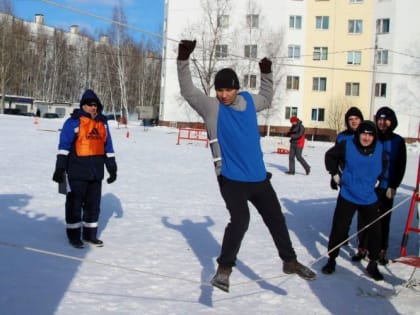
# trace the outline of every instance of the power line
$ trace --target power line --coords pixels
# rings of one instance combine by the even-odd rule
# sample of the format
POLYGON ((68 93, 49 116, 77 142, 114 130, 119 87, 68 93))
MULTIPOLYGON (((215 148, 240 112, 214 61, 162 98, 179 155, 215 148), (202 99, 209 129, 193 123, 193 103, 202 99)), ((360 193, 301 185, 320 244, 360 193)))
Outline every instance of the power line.
POLYGON ((70 11, 83 15, 91 17, 113 24, 120 26, 139 32, 163 39, 164 39, 164 36, 155 32, 148 31, 137 27, 108 18, 101 16, 85 11, 72 7, 63 5, 58 3, 54 1, 45 0, 41 0, 42 2, 70 11))
MULTIPOLYGON (((120 22, 112 19, 101 16, 85 11, 72 7, 60 4, 54 1, 46 0, 41 0, 42 2, 70 11, 83 15, 91 17, 113 24, 117 25, 139 32, 154 36, 159 38, 163 40, 165 39, 170 41, 179 42, 179 41, 160 34, 142 29, 129 24, 120 22)), ((279 63, 279 65, 290 67, 305 68, 325 70, 342 71, 353 72, 368 73, 372 73, 373 70, 341 68, 321 66, 309 65, 302 65, 283 63, 279 63)), ((378 74, 396 75, 405 76, 411 76, 416 77, 420 76, 420 74, 412 73, 395 72, 385 71, 374 71, 378 74)), ((368 47, 368 48, 357 49, 337 51, 333 52, 328 52, 328 55, 344 53, 352 51, 371 50, 375 48, 368 47)), ((403 55, 411 58, 420 59, 420 56, 416 56, 401 52, 395 51, 396 50, 386 49, 393 53, 403 55)), ((253 60, 252 58, 248 58, 232 54, 228 54, 233 57, 229 60, 253 60)), ((276 56, 272 59, 290 59, 290 57, 282 56, 276 56)), ((308 57, 313 55, 301 55, 298 57, 308 57)))

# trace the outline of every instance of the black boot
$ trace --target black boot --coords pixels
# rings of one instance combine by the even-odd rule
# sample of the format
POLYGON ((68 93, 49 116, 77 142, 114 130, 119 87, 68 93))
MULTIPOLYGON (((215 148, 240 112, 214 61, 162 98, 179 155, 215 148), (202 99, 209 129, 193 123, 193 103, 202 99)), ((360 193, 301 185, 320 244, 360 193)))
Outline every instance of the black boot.
POLYGON ((368 274, 376 281, 380 281, 384 279, 383 275, 379 272, 377 264, 377 262, 373 260, 369 262, 366 269, 368 274))
POLYGON ((67 227, 66 232, 69 242, 73 247, 78 248, 83 248, 84 246, 84 245, 80 237, 81 237, 81 229, 80 227, 78 228, 68 228, 67 227))
POLYGON ((351 260, 355 262, 359 262, 365 258, 367 254, 367 250, 365 249, 359 248, 358 252, 354 255, 351 258, 351 260))
POLYGON ((336 262, 334 258, 329 258, 326 265, 322 268, 322 273, 329 275, 335 272, 336 262))
POLYGON ((83 240, 98 247, 103 247, 104 245, 102 240, 97 239, 97 227, 88 227, 84 226, 83 229, 83 240))
POLYGON ((221 266, 219 265, 215 275, 214 276, 211 281, 211 284, 216 287, 226 292, 229 292, 229 278, 232 271, 232 267, 228 266, 221 266))
POLYGON ((389 261, 386 256, 386 252, 385 250, 381 250, 379 254, 378 264, 383 265, 383 266, 388 264, 389 261))

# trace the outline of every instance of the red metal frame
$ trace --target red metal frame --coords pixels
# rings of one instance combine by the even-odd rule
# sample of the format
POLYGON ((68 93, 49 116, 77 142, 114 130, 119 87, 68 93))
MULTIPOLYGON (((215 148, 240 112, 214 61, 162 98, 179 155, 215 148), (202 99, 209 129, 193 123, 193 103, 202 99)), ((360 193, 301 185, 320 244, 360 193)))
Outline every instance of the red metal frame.
POLYGON ((192 128, 179 128, 178 134, 177 145, 181 144, 180 143, 180 140, 185 140, 200 141, 205 142, 206 146, 207 149, 209 141, 208 139, 206 130, 202 129, 192 128))
POLYGON ((410 207, 406 224, 404 231, 404 232, 401 245, 400 254, 402 256, 406 256, 407 254, 407 245, 408 241, 409 233, 412 232, 420 233, 420 228, 414 227, 413 228, 412 223, 414 216, 416 205, 416 203, 420 202, 419 190, 420 174, 420 158, 419 156, 418 172, 416 185, 411 199, 410 207))

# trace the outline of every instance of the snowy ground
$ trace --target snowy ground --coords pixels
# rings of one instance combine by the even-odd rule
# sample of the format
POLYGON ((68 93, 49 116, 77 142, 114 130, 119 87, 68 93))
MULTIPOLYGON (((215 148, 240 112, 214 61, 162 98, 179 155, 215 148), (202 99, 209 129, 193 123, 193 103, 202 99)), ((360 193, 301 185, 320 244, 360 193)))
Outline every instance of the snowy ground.
MULTIPOLYGON (((282 314, 420 314, 419 285, 407 289, 404 284, 414 272, 414 280, 420 276, 413 268, 396 262, 380 268, 386 281, 376 282, 364 275, 365 262, 353 264, 348 257, 354 253, 355 238, 341 252, 336 273, 330 276, 323 275, 320 270, 325 261, 329 230, 337 193, 329 188, 329 177, 323 165, 324 152, 332 143, 308 142, 303 153, 313 169, 308 177, 297 164, 297 176, 284 175, 287 168, 287 156, 274 153, 279 146, 287 146, 287 139, 266 138, 262 140, 267 168, 273 175, 272 182, 281 201, 295 249, 301 261, 311 266, 318 274, 317 281, 307 282, 293 275, 285 275, 267 230, 254 208, 249 230, 243 242, 237 266, 231 277, 231 293, 225 293, 208 285, 216 267, 215 262, 228 216, 218 190, 209 150, 201 143, 183 142, 176 146, 177 130, 159 127, 145 129, 137 123, 132 123, 128 129, 118 127, 111 121, 111 126, 119 169, 117 181, 111 185, 104 183, 99 236, 106 242, 103 248, 74 249, 69 246, 65 237, 64 214, 64 196, 57 193, 57 185, 51 180, 62 119, 40 119, 37 125, 31 117, 0 115, 0 314, 61 314, 282 314)), ((403 184, 398 191, 395 205, 401 205, 393 212, 389 254, 394 258, 399 256, 400 244, 417 175, 419 148, 409 144, 407 172, 403 184)), ((418 255, 418 236, 412 233, 409 242, 408 253, 418 255)))

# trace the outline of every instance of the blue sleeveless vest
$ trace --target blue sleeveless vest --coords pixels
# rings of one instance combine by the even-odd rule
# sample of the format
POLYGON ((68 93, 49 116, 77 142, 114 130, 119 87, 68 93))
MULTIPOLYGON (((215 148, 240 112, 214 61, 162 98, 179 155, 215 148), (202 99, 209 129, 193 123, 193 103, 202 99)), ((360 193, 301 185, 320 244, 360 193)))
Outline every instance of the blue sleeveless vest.
POLYGON ((364 155, 359 152, 354 142, 349 139, 346 143, 346 149, 345 166, 343 170, 340 193, 345 199, 356 204, 365 205, 371 204, 377 201, 377 196, 375 192, 375 184, 382 171, 382 160, 383 146, 378 140, 376 143, 374 152, 370 155, 364 155))
POLYGON ((219 107, 217 135, 221 151, 222 163, 221 174, 227 178, 238 181, 245 182, 257 182, 265 180, 266 176, 266 171, 263 159, 263 155, 260 144, 260 138, 254 102, 250 94, 246 92, 240 92, 239 95, 242 95, 246 101, 246 109, 242 112, 220 103, 219 107))

